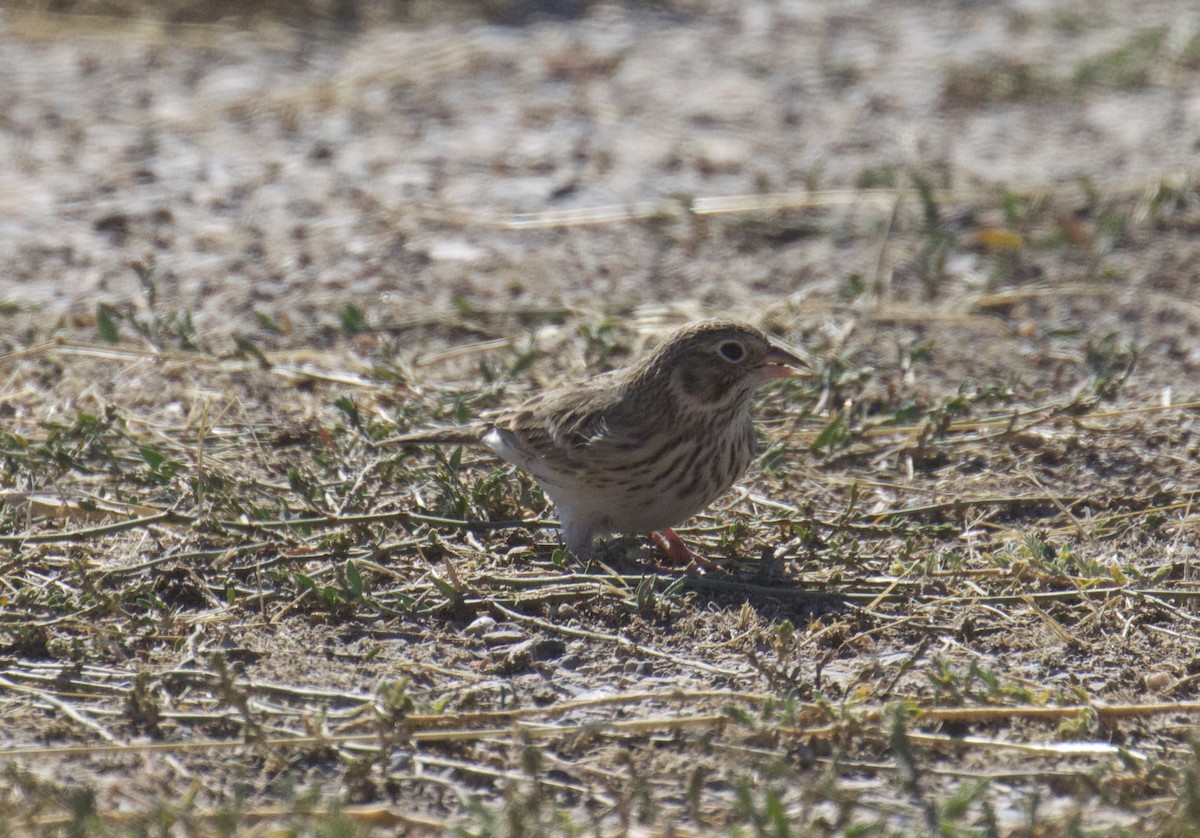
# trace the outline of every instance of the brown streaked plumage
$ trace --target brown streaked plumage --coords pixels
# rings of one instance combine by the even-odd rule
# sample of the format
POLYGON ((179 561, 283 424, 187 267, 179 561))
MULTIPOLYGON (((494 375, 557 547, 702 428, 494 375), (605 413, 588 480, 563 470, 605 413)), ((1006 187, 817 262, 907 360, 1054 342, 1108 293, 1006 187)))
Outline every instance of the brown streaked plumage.
POLYGON ((712 319, 682 327, 631 366, 535 396, 482 422, 457 428, 432 429, 392 439, 396 443, 477 444, 530 473, 557 507, 567 547, 577 555, 587 555, 596 537, 616 532, 663 532, 673 558, 693 558, 670 529, 699 512, 730 488, 755 457, 756 440, 749 410, 753 394, 764 380, 791 376, 804 362, 754 327, 731 321, 712 319))

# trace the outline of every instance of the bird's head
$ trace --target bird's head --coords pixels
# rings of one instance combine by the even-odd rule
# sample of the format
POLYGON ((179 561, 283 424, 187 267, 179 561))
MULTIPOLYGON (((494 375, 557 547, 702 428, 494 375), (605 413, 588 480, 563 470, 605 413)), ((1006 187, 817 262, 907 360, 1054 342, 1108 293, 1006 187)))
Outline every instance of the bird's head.
POLYGON ((717 410, 738 403, 746 403, 760 384, 769 379, 792 377, 807 366, 797 355, 774 342, 760 329, 732 321, 714 320, 691 324, 674 333, 657 346, 639 367, 641 382, 653 389, 664 388, 676 404, 687 410, 717 410))

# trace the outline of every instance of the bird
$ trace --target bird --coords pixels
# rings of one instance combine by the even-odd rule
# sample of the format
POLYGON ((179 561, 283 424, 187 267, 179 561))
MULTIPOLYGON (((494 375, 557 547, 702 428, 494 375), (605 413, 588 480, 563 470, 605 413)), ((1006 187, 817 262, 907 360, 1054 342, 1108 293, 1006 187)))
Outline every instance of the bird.
POLYGON ((674 565, 705 566, 709 563, 690 550, 673 530, 724 494, 752 463, 758 445, 750 411, 753 394, 768 380, 799 376, 807 365, 794 353, 754 326, 726 319, 695 321, 676 330, 632 365, 532 396, 524 402, 463 426, 431 428, 389 438, 389 443, 480 446, 532 476, 556 508, 565 545, 579 559, 593 558, 596 538, 616 533, 649 533, 674 565))

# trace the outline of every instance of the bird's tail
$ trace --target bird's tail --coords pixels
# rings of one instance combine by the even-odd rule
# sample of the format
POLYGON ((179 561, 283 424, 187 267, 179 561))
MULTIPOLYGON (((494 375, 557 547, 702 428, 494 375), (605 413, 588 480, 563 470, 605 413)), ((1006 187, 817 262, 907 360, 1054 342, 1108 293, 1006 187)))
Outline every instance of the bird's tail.
POLYGON ((379 441, 378 445, 407 444, 434 445, 464 445, 479 444, 483 433, 482 427, 477 425, 468 425, 459 427, 432 428, 390 437, 379 441))

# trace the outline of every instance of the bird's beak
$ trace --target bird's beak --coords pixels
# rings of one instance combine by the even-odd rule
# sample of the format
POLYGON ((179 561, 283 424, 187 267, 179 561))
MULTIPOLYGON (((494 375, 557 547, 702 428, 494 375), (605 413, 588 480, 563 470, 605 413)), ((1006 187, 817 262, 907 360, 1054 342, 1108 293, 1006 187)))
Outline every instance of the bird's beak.
POLYGON ((793 378, 808 375, 808 364, 793 353, 778 346, 773 346, 758 369, 765 379, 793 378))

